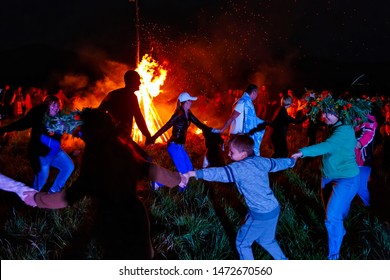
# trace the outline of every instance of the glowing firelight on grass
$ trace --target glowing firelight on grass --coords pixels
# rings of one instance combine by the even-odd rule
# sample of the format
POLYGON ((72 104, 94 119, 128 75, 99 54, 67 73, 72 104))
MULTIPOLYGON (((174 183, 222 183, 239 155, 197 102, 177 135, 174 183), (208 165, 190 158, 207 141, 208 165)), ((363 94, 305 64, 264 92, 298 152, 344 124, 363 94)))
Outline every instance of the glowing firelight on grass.
MULTIPOLYGON (((160 87, 164 84, 167 75, 167 71, 150 56, 146 53, 143 57, 136 70, 141 75, 141 81, 140 90, 136 92, 139 104, 149 130, 152 135, 163 125, 163 123, 157 111, 152 102, 155 97, 159 95, 160 91, 160 87)), ((136 124, 134 124, 132 134, 133 141, 140 142, 144 141, 144 137, 138 128, 136 124)), ((168 134, 164 134, 155 141, 158 142, 166 142, 168 138, 168 134)))

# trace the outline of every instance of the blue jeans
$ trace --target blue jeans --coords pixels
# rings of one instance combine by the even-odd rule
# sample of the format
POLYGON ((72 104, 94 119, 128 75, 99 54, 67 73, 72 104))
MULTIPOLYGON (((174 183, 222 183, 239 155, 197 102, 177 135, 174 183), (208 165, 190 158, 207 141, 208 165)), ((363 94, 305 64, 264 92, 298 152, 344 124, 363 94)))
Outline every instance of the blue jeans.
POLYGON ((189 157, 187 153, 184 148, 184 146, 185 145, 172 142, 168 144, 168 153, 172 159, 175 165, 177 170, 181 173, 185 173, 189 171, 193 171, 193 166, 189 157))
POLYGON ((276 230, 279 214, 275 217, 267 220, 255 219, 249 214, 248 214, 244 225, 242 225, 238 232, 236 239, 236 247, 238 251, 241 260, 254 260, 252 248, 252 244, 256 241, 260 245, 276 260, 287 260, 286 256, 284 255, 275 238, 276 230))
POLYGON ((332 179, 322 178, 322 191, 326 187, 332 187, 328 201, 323 200, 326 205, 326 213, 325 224, 328 235, 328 259, 339 259, 339 253, 343 238, 346 232, 344 225, 344 220, 347 216, 349 212, 351 203, 358 191, 359 187, 359 175, 351 178, 332 179))
POLYGON ((53 167, 59 170, 59 172, 52 185, 49 192, 59 192, 64 186, 66 182, 72 173, 74 169, 74 165, 72 160, 61 148, 59 151, 53 154, 50 154, 44 157, 39 157, 40 164, 41 170, 34 175, 34 179, 33 188, 38 191, 42 189, 46 182, 49 176, 50 167, 53 167))
POLYGON ((367 166, 359 166, 360 173, 359 176, 359 184, 358 195, 361 199, 364 205, 366 206, 370 206, 370 194, 368 188, 368 184, 369 178, 371 171, 371 167, 367 166))

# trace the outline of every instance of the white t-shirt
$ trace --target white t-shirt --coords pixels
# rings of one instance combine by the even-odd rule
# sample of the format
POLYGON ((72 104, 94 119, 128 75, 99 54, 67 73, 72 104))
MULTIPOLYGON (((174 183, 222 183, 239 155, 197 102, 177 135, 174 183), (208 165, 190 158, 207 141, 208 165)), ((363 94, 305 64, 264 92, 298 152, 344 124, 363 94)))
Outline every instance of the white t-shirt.
POLYGON ((240 101, 239 100, 234 108, 234 111, 236 111, 241 114, 234 120, 232 122, 230 126, 230 134, 236 134, 243 133, 244 115, 244 102, 240 101))

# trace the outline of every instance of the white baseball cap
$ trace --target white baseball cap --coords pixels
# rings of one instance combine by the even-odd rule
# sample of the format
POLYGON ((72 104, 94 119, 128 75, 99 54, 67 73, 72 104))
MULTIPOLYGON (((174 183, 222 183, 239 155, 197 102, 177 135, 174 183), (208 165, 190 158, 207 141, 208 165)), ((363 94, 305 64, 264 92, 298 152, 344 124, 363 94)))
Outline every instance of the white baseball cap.
POLYGON ((184 92, 180 94, 178 98, 178 99, 180 102, 184 102, 189 100, 194 101, 198 99, 199 98, 195 97, 189 96, 191 95, 187 92, 184 92))

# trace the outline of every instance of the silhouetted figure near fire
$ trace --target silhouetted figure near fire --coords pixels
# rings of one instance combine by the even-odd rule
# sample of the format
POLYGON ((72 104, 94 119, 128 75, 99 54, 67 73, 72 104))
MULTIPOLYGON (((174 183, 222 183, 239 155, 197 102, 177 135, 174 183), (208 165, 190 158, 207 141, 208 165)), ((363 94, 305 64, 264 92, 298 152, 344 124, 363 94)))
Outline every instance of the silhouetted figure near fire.
POLYGON ((82 123, 79 131, 75 131, 73 135, 80 135, 85 144, 85 148, 82 159, 78 178, 67 188, 61 192, 53 194, 28 192, 22 194, 29 196, 23 200, 26 204, 43 208, 56 209, 71 206, 85 197, 89 198, 87 211, 79 227, 72 237, 62 256, 63 259, 84 259, 87 248, 91 240, 96 240, 98 245, 102 247, 102 259, 153 259, 153 250, 150 235, 148 214, 138 196, 136 190, 137 182, 144 179, 157 180, 170 188, 181 184, 181 176, 177 173, 160 167, 141 158, 127 142, 117 136, 116 129, 109 115, 96 109, 86 108, 80 114, 82 123))
POLYGON ((124 77, 125 87, 109 92, 108 94, 97 108, 108 113, 112 117, 119 136, 124 137, 129 140, 130 144, 134 146, 135 150, 145 159, 150 160, 150 158, 147 154, 131 137, 133 125, 133 117, 139 129, 146 138, 146 142, 150 139, 151 135, 146 124, 144 117, 140 109, 137 96, 135 95, 135 91, 139 90, 140 82, 140 75, 134 70, 130 70, 125 73, 124 77))

